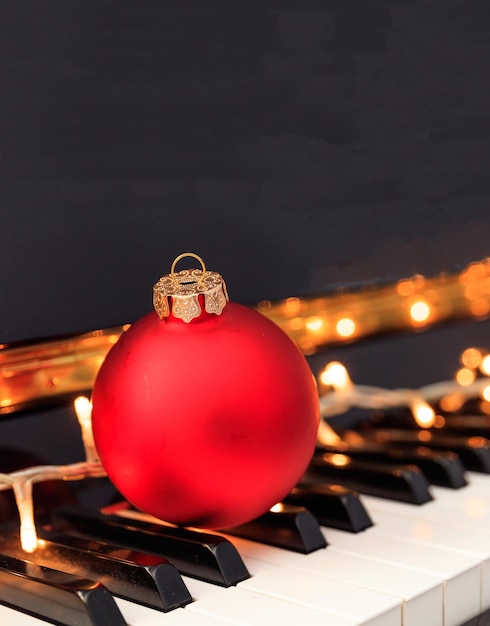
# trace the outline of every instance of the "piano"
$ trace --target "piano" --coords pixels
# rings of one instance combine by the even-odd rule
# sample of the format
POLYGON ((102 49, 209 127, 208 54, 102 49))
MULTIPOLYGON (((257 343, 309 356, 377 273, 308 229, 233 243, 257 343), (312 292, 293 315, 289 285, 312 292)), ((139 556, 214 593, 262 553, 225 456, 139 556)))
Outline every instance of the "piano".
MULTIPOLYGON (((482 626, 490 623, 490 426, 487 416, 447 416, 447 429, 422 431, 431 435, 417 441, 419 431, 403 408, 366 416, 357 424, 337 422, 343 446, 320 445, 301 483, 269 513, 240 527, 213 531, 174 528, 131 508, 114 490, 107 479, 88 479, 41 494, 36 501, 40 548, 28 555, 19 546, 16 515, 5 515, 0 532, 0 618, 13 626, 33 626, 48 622, 66 624, 151 626, 162 623, 182 625, 261 624, 275 620, 283 624, 325 624, 336 626, 482 626), (360 447, 350 443, 352 434, 363 440, 360 447), (478 434, 465 427, 480 423, 478 434), (335 463, 337 457, 347 458, 349 463, 335 463)), ((49 418, 59 425, 74 418, 70 394, 64 389, 59 397, 30 398, 24 407, 21 402, 3 415, 4 443, 9 442, 9 425, 49 418)), ((40 343, 48 355, 47 368, 57 366, 47 342, 40 343)), ((70 339, 83 348, 86 335, 70 339)), ((23 354, 38 347, 22 345, 23 354)), ((69 351, 69 338, 63 338, 62 345, 69 351)), ((459 333, 460 326, 441 333, 459 333)), ((68 440, 78 434, 66 432, 68 440)), ((96 332, 98 342, 105 333, 96 332)), ((81 347, 81 361, 87 356, 81 347)))

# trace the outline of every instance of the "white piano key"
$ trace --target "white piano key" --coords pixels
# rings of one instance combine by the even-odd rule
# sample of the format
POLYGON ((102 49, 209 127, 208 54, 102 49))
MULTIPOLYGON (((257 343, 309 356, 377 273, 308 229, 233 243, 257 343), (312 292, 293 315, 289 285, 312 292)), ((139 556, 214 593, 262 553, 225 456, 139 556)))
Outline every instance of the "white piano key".
MULTIPOLYGON (((360 626, 359 621, 313 609, 304 605, 295 604, 294 601, 286 601, 254 591, 250 591, 239 587, 221 588, 197 580, 185 579, 187 585, 196 601, 179 610, 194 614, 207 616, 213 619, 217 618, 238 626, 261 626, 268 623, 275 622, 285 626, 291 626, 304 623, 312 626, 360 626)), ((167 613, 165 618, 171 614, 167 613)))
MULTIPOLYGON (((254 542, 233 537, 235 544, 255 576, 248 581, 244 581, 239 585, 249 587, 258 583, 260 577, 257 572, 257 560, 275 564, 290 569, 295 569, 329 579, 346 582, 353 585, 393 595, 403 601, 403 626, 441 626, 443 622, 443 577, 420 572, 415 577, 412 570, 399 565, 388 563, 381 564, 369 558, 337 552, 329 548, 313 552, 307 555, 289 552, 272 546, 259 545, 254 542)), ((322 582, 323 588, 327 587, 326 582, 322 582)), ((327 537, 330 529, 325 529, 327 537)))
POLYGON ((466 477, 468 481, 470 487, 476 486, 481 487, 487 490, 487 492, 490 492, 490 476, 487 474, 475 472, 467 472, 466 477))
POLYGON ((229 623, 216 617, 209 617, 202 614, 190 613, 181 608, 175 609, 164 614, 158 611, 117 597, 116 601, 129 626, 157 626, 161 624, 172 626, 220 626, 229 623))
POLYGON ((375 502, 370 507, 371 516, 375 524, 371 532, 396 537, 403 537, 411 539, 425 545, 430 545, 453 549, 472 554, 478 557, 481 562, 482 569, 481 574, 481 610, 490 609, 490 534, 475 530, 467 533, 443 521, 436 523, 428 519, 406 517, 378 509, 375 502))
POLYGON ((435 500, 419 507, 413 506, 398 502, 390 501, 372 497, 365 497, 365 503, 368 507, 375 506, 377 510, 384 510, 417 519, 431 520, 436 523, 440 522, 468 531, 476 531, 486 534, 490 534, 490 491, 474 487, 458 490, 459 497, 455 497, 457 493, 441 488, 433 488, 435 500))
POLYGON ((458 626, 479 613, 481 609, 481 596, 480 589, 482 574, 481 561, 477 556, 452 549, 423 545, 415 541, 398 536, 394 537, 369 531, 353 536, 330 528, 328 532, 329 549, 366 556, 378 561, 398 564, 411 569, 415 572, 423 572, 442 577, 444 581, 444 626, 458 626))
MULTIPOLYGON (((304 555, 232 537, 254 577, 235 588, 226 589, 191 579, 185 580, 195 600, 190 606, 164 614, 123 600, 117 600, 129 626, 156 626, 164 621, 171 626, 215 626, 227 624, 258 626, 276 619, 286 625, 304 622, 311 626, 318 624, 333 626, 379 626, 379 621, 367 622, 367 615, 349 617, 331 613, 327 602, 323 610, 311 607, 321 602, 325 587, 320 584, 314 593, 291 581, 304 579, 307 583, 313 576, 324 583, 330 579, 349 584, 353 589, 349 603, 359 606, 359 597, 353 588, 373 589, 403 601, 403 619, 394 623, 405 626, 458 626, 490 606, 490 576, 488 564, 490 549, 490 476, 468 472, 470 485, 464 489, 454 490, 432 487, 436 500, 420 507, 364 496, 363 500, 374 520, 375 526, 358 535, 323 528, 330 545, 327 549, 304 555), (480 606, 475 608, 474 591, 479 588, 476 572, 479 568, 483 586, 480 606), (446 588, 446 609, 444 622, 441 609, 444 580, 446 588), (455 558, 447 562, 434 547, 455 558), (381 550, 371 549, 377 543, 382 546, 381 550), (462 562, 460 556, 471 560, 462 562)), ((12 626, 40 626, 46 622, 0 605, 0 623, 12 626)))
POLYGON ((248 557, 244 559, 251 574, 250 578, 238 584, 239 588, 268 595, 303 606, 326 612, 329 616, 333 614, 345 618, 353 619, 358 625, 383 626, 401 624, 401 598, 333 579, 308 573, 287 567, 276 566, 269 563, 248 557), (352 597, 356 597, 356 602, 352 602, 352 597))
POLYGON ((219 624, 233 624, 242 626, 261 625, 265 617, 280 620, 281 624, 296 624, 302 619, 307 620, 308 626, 325 626, 327 618, 329 626, 359 626, 357 621, 328 614, 307 608, 258 593, 239 589, 235 587, 223 588, 204 582, 183 577, 195 600, 194 603, 164 614, 122 599, 117 599, 118 605, 130 626, 157 626, 163 622, 172 626, 211 626, 219 624))
POLYGON ((427 513, 440 519, 445 519, 448 515, 451 522, 465 527, 469 529, 478 529, 486 532, 490 532, 490 492, 472 484, 471 488, 461 494, 462 497, 458 499, 454 498, 454 494, 450 493, 442 488, 434 489, 434 493, 435 501, 430 504, 434 505, 427 509, 427 513))

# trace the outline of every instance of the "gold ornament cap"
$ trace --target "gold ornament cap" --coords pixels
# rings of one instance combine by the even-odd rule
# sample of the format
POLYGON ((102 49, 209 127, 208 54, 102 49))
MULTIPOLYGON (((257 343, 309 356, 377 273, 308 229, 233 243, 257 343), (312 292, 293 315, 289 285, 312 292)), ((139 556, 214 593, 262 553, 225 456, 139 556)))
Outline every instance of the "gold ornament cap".
POLYGON ((160 319, 170 316, 170 303, 173 316, 182 320, 187 323, 201 315, 202 311, 199 296, 203 296, 206 313, 220 315, 229 300, 224 280, 220 274, 206 269, 203 259, 195 253, 183 253, 176 257, 172 264, 170 273, 161 277, 153 288, 153 304, 156 312, 160 319), (175 273, 175 267, 180 260, 187 257, 191 257, 198 260, 201 265, 201 269, 186 269, 175 273))

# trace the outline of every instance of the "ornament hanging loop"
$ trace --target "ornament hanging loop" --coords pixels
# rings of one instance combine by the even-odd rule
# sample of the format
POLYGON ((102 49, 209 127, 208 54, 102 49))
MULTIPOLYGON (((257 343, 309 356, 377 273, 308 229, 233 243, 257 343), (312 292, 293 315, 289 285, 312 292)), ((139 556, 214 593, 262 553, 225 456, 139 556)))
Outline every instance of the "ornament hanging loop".
POLYGON ((190 252, 186 252, 179 255, 175 258, 171 266, 170 275, 176 284, 179 284, 178 280, 177 280, 175 272, 175 268, 178 262, 184 258, 191 257, 199 261, 201 265, 202 269, 201 276, 197 282, 200 283, 204 280, 206 272, 206 268, 204 260, 198 255, 194 253, 190 252))
POLYGON ((183 253, 176 257, 171 266, 170 273, 160 278, 153 288, 153 301, 154 307, 160 319, 167 317, 171 314, 175 317, 181 319, 187 323, 201 316, 202 311, 199 296, 203 298, 206 312, 220 315, 228 300, 228 296, 225 283, 220 274, 206 269, 203 259, 195 253, 183 253), (175 272, 176 264, 185 257, 191 257, 199 261, 202 269, 187 269, 175 272))

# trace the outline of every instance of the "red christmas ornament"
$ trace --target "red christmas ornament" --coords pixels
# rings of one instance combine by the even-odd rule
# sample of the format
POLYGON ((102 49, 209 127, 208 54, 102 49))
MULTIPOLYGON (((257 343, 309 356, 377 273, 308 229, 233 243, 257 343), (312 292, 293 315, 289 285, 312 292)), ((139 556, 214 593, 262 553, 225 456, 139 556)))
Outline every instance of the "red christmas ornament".
POLYGON ((187 253, 176 258, 169 273, 154 286, 154 310, 132 325, 109 352, 98 374, 93 391, 93 429, 96 446, 107 474, 123 495, 136 507, 159 518, 179 525, 212 528, 223 528, 246 522, 262 514, 286 495, 303 474, 315 447, 319 419, 318 396, 315 382, 305 358, 290 338, 269 319, 250 308, 228 301, 225 284, 219 274, 207 270, 198 255, 187 253), (176 263, 186 255, 200 260, 203 269, 174 271, 176 263))

